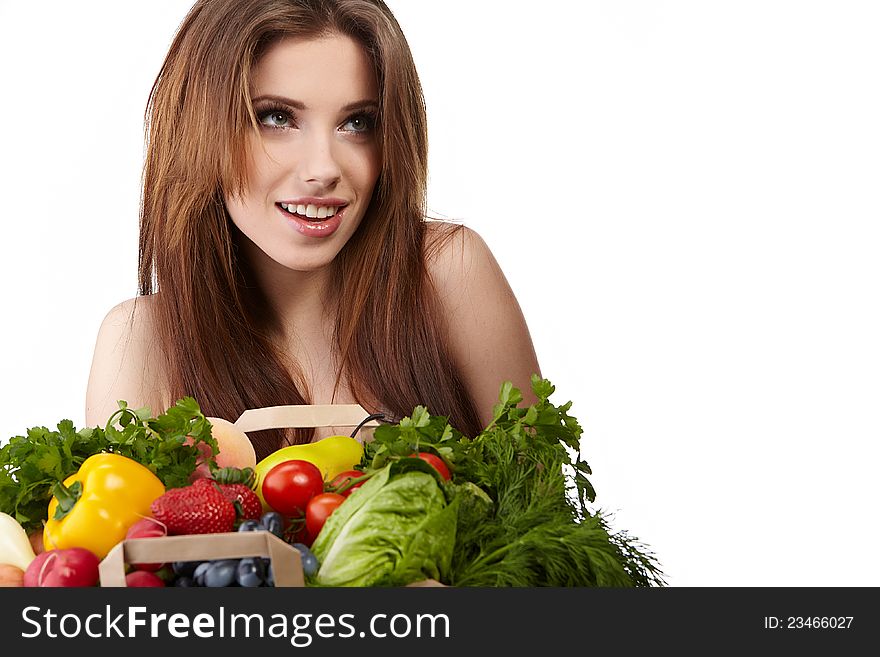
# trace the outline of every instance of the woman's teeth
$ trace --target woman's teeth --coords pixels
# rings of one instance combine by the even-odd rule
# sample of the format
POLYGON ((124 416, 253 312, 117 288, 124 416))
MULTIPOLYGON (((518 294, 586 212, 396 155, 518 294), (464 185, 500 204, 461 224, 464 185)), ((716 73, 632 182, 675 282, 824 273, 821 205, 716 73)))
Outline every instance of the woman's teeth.
POLYGON ((280 203, 281 207, 288 212, 302 216, 311 219, 324 219, 334 216, 338 209, 338 206, 317 206, 312 204, 306 205, 300 205, 280 203))

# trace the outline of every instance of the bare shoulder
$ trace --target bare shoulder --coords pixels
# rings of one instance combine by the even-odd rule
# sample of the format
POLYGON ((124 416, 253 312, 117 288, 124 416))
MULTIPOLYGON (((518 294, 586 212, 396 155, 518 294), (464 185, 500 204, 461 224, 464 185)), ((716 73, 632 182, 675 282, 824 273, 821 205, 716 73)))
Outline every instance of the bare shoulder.
POLYGON ((487 243, 476 231, 463 225, 429 222, 426 244, 426 266, 446 323, 448 345, 474 401, 481 419, 486 425, 491 419, 492 408, 497 401, 500 385, 508 380, 521 389, 527 402, 531 401, 530 380, 531 374, 540 374, 536 353, 526 321, 515 294, 487 243))
POLYGON ((486 242, 475 230, 464 225, 441 222, 429 222, 428 237, 426 245, 426 264, 429 276, 447 312, 453 312, 458 308, 472 312, 475 304, 489 303, 494 306, 509 304, 516 306, 519 311, 517 300, 501 268, 486 242))
POLYGON ((150 406, 155 413, 165 409, 158 407, 167 403, 167 395, 162 394, 163 384, 159 355, 156 351, 155 328, 152 312, 153 298, 148 295, 127 300, 115 306, 106 314, 98 330, 86 394, 86 422, 88 426, 103 425, 118 408, 118 400, 124 400, 132 407, 150 406))
POLYGON ((427 269, 434 285, 441 288, 455 287, 468 282, 475 271, 496 270, 497 274, 503 275, 488 246, 478 233, 465 225, 438 221, 431 221, 426 223, 427 233, 425 249, 427 269))

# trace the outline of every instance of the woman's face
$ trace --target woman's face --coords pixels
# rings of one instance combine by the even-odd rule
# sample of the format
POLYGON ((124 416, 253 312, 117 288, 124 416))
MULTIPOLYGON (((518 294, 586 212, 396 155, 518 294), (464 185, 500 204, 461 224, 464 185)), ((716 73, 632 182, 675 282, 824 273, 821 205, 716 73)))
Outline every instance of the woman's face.
POLYGON ((331 36, 313 40, 284 39, 270 47, 254 69, 251 93, 260 133, 250 136, 250 164, 247 189, 239 196, 226 195, 226 207, 234 223, 258 249, 245 247, 251 258, 267 258, 293 271, 316 271, 331 262, 355 232, 366 211, 380 168, 379 146, 375 132, 378 108, 378 90, 371 63, 358 43, 346 36, 331 36))

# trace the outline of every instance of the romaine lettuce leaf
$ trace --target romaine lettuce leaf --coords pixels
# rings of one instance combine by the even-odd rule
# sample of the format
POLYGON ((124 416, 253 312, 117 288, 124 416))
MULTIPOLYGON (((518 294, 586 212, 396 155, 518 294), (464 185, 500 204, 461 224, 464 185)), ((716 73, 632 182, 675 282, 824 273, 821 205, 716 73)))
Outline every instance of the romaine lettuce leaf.
POLYGON ((391 466, 387 466, 357 489, 328 519, 311 549, 321 564, 313 583, 325 586, 365 586, 378 585, 397 586, 428 578, 439 579, 448 571, 455 540, 456 504, 448 506, 435 477, 423 472, 414 471, 397 474, 391 474, 391 466))

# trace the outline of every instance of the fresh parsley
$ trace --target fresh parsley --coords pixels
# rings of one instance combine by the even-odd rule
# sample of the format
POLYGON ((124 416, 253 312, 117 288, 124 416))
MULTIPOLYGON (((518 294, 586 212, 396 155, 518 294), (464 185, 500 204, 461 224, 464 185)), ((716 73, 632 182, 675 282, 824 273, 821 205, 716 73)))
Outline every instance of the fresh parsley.
POLYGON ((163 413, 153 417, 149 408, 130 409, 125 401, 118 401, 119 408, 108 420, 104 427, 76 429, 70 420, 61 420, 54 431, 44 427, 29 428, 25 436, 14 436, 0 448, 0 510, 12 516, 29 532, 41 529, 46 518, 54 484, 77 472, 83 461, 93 454, 111 452, 134 459, 154 472, 168 489, 189 484, 190 476, 204 456, 211 466, 216 466, 217 443, 211 434, 211 426, 193 397, 184 397, 163 413))

